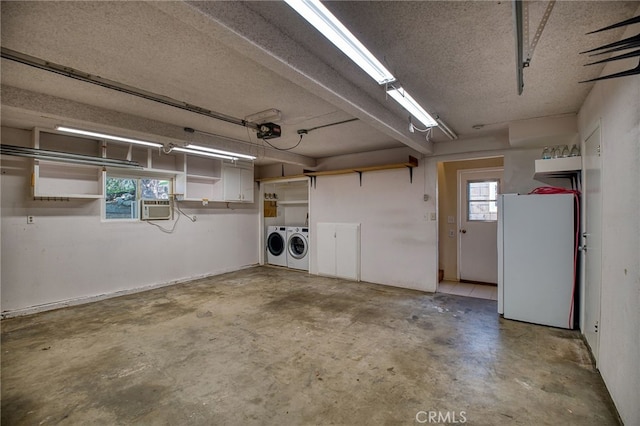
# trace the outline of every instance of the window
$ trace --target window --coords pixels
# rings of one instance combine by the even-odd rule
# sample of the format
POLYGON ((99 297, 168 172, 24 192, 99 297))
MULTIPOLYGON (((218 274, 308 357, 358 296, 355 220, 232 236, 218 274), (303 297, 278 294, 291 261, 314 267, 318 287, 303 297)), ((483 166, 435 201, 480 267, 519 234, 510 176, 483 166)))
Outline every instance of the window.
POLYGON ((497 221, 497 200, 499 180, 487 180, 485 181, 467 181, 467 198, 468 202, 467 211, 467 221, 497 221))
POLYGON ((138 219, 140 199, 168 199, 171 193, 172 183, 172 179, 168 178, 163 179, 131 177, 107 176, 105 184, 106 185, 105 192, 106 196, 105 201, 105 219, 138 219))

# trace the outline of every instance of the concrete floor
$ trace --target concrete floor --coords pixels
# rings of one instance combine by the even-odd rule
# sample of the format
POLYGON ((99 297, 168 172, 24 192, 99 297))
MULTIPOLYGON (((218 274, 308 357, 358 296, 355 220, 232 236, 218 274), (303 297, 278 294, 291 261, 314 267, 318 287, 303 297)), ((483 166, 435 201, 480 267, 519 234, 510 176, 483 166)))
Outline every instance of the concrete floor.
POLYGON ((259 425, 412 425, 439 419, 477 425, 605 425, 618 424, 603 384, 578 333, 499 319, 495 301, 427 293, 312 276, 305 273, 267 267, 258 267, 213 278, 30 316, 2 321, 2 425, 32 424, 259 425))

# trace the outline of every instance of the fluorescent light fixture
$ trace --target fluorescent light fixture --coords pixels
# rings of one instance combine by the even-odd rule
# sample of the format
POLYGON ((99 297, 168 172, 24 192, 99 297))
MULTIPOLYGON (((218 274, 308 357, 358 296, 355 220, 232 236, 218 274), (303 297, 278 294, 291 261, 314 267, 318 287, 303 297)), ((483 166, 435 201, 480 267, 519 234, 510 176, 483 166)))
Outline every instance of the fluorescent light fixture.
POLYGON ((439 116, 436 116, 436 120, 438 124, 438 128, 448 137, 452 140, 454 140, 458 138, 458 137, 453 130, 446 125, 439 116))
POLYGON ((213 153, 225 155, 252 160, 257 158, 254 156, 226 151, 192 144, 189 144, 185 147, 190 149, 209 152, 209 153, 213 153))
POLYGON ((396 80, 394 76, 382 65, 360 41, 318 0, 283 0, 289 5, 362 69, 380 84, 385 84, 396 80))
POLYGON ((191 154, 203 156, 212 157, 231 160, 237 160, 238 158, 236 157, 219 154, 212 153, 204 151, 200 151, 198 150, 179 147, 171 147, 171 151, 176 151, 191 154))
POLYGON ((135 139, 111 135, 90 131, 66 127, 64 126, 56 126, 56 130, 63 132, 105 139, 117 141, 122 142, 131 143, 153 147, 159 148, 163 147, 163 144, 135 139))
POLYGON ((410 113, 415 118, 428 127, 434 127, 438 125, 435 119, 424 110, 403 88, 390 87, 386 92, 410 113))
POLYGON ((245 121, 252 123, 260 124, 268 122, 275 122, 281 120, 281 111, 274 108, 272 108, 245 117, 245 121))

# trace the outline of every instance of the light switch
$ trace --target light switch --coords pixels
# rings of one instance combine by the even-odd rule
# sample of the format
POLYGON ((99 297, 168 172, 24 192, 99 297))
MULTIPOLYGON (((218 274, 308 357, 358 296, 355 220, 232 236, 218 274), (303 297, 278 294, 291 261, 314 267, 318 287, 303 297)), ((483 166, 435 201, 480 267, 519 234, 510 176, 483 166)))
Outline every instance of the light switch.
POLYGON ((450 238, 454 238, 455 236, 455 230, 451 229, 449 229, 449 233, 448 234, 450 238))

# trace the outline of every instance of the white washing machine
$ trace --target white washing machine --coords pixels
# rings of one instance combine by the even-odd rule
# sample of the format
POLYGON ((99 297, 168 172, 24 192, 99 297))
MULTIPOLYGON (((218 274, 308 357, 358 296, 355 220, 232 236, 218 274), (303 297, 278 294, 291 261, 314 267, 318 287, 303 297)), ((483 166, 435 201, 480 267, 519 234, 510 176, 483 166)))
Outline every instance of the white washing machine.
POLYGON ((287 227, 287 266, 290 268, 309 271, 309 228, 300 226, 301 227, 287 227))
POLYGON ((283 226, 269 226, 267 232, 266 246, 267 254, 266 263, 279 266, 287 266, 287 228, 283 226))

